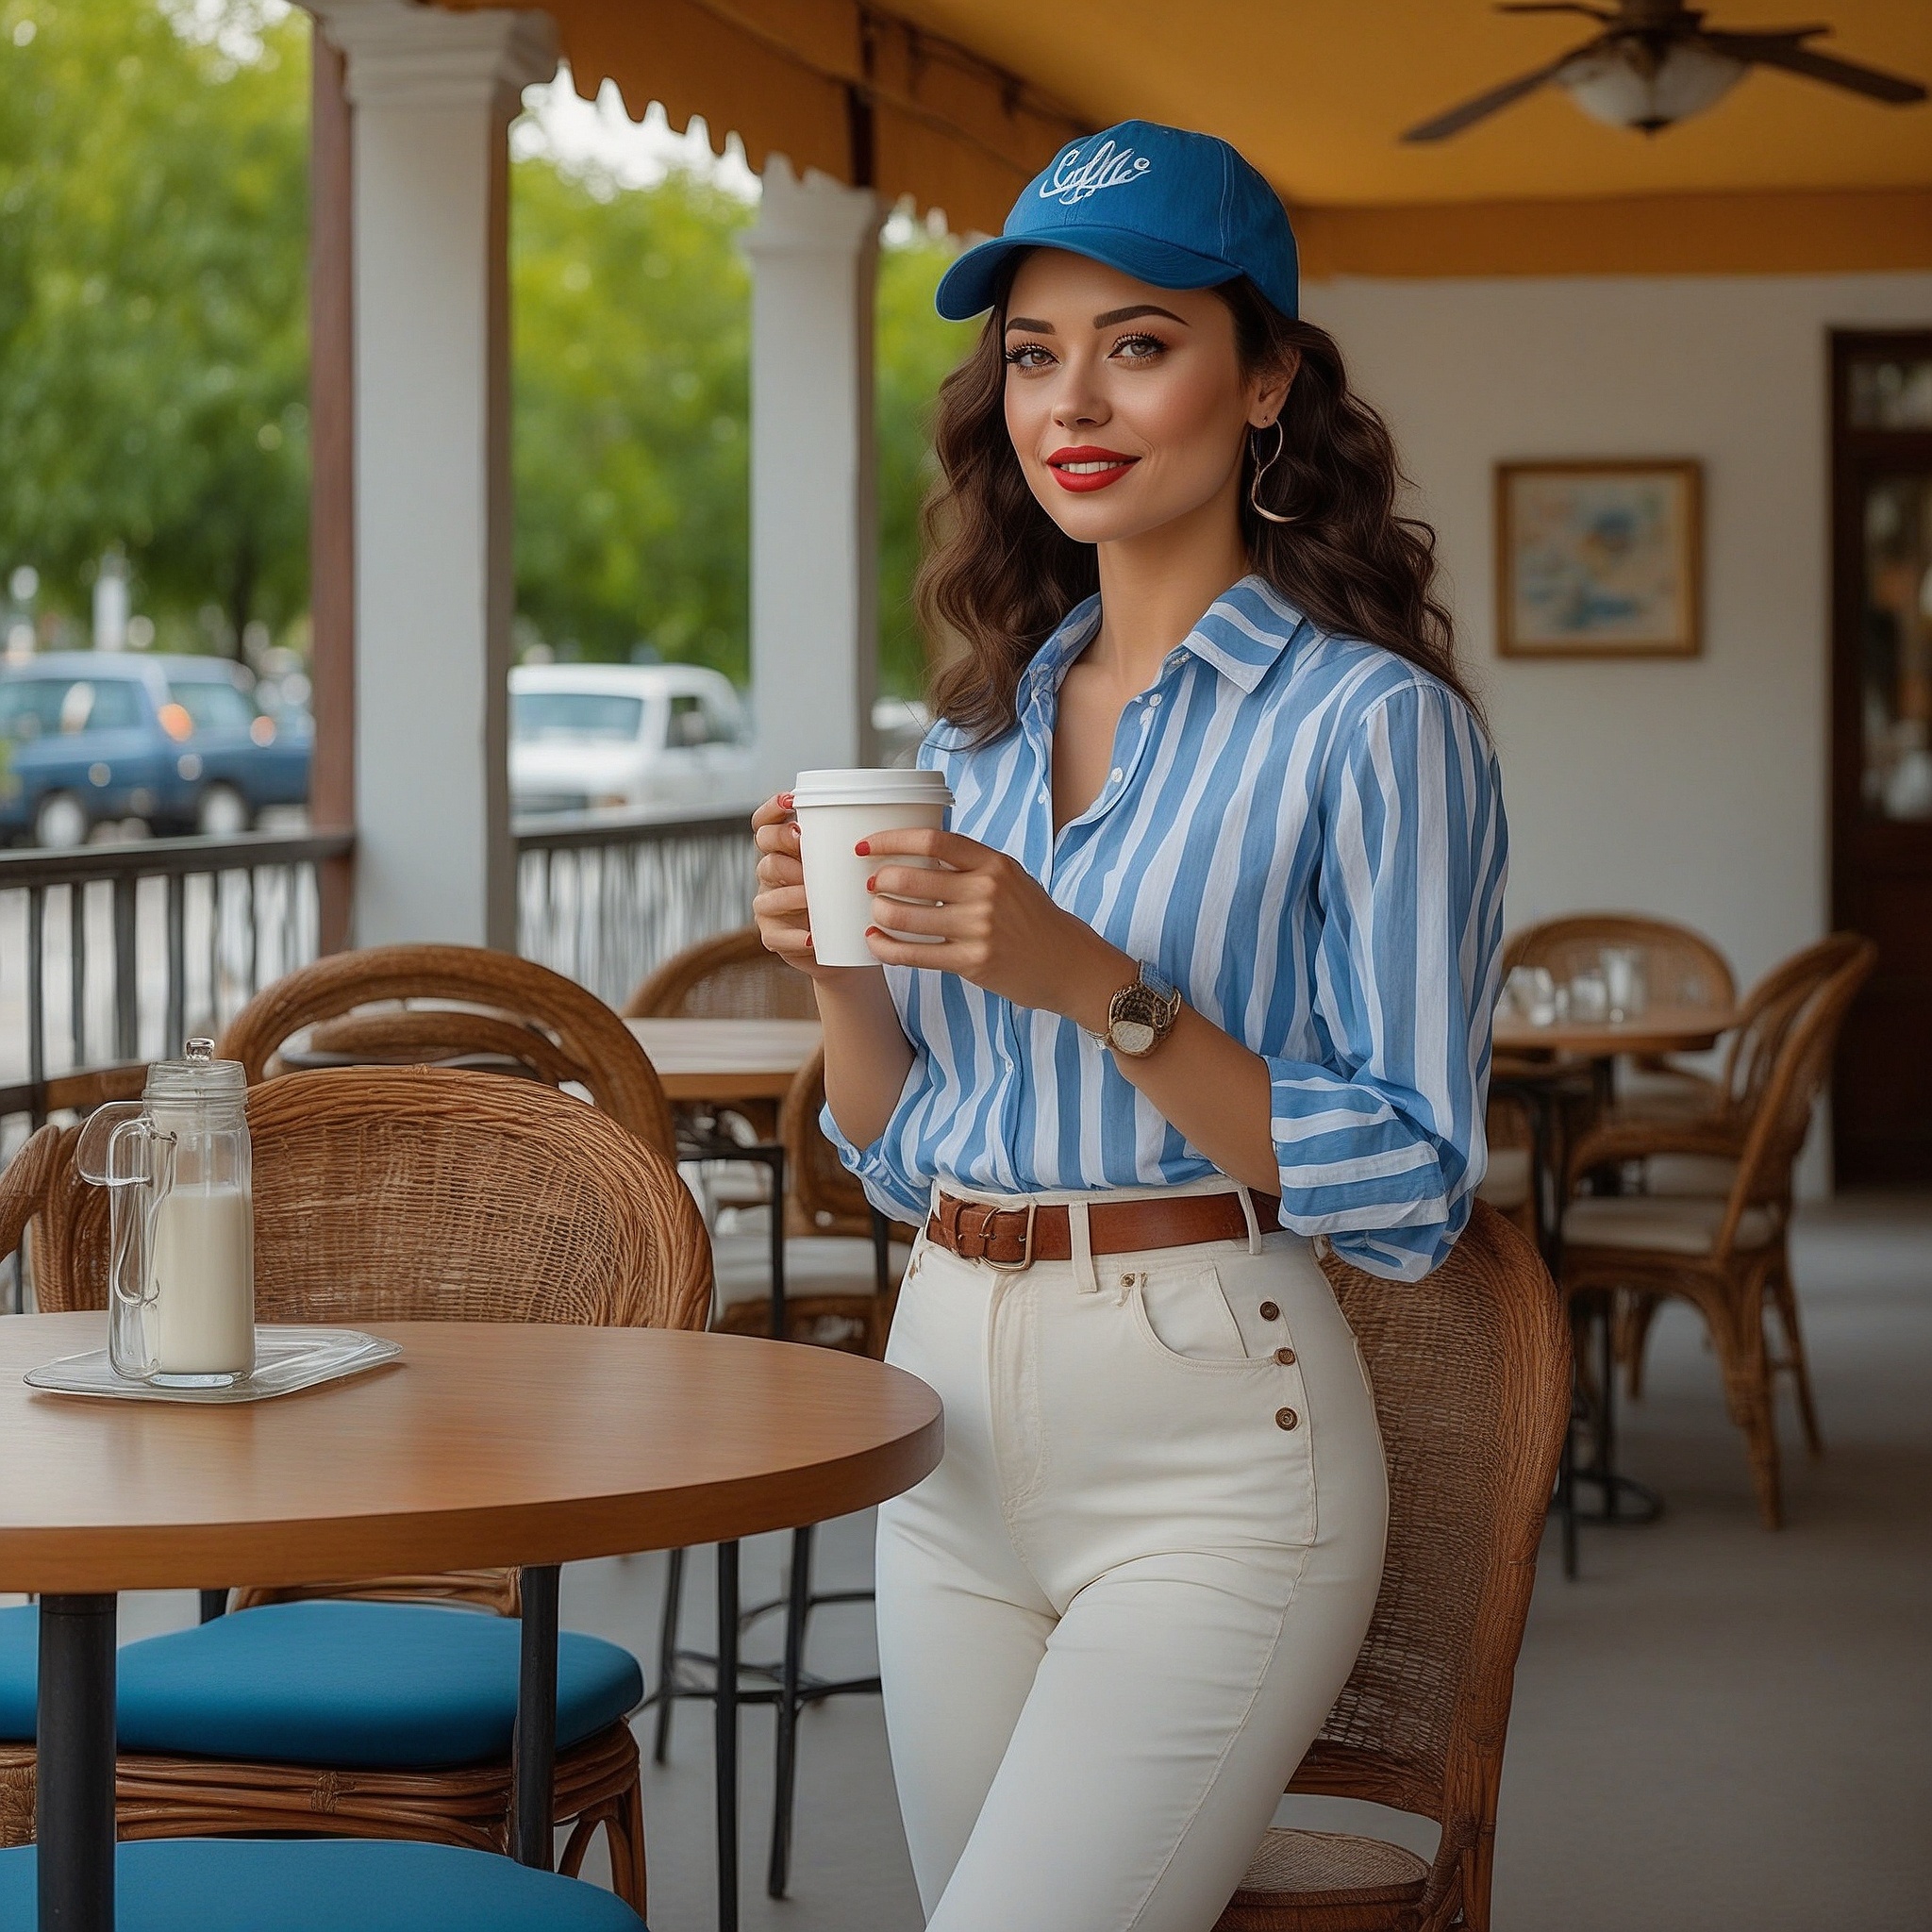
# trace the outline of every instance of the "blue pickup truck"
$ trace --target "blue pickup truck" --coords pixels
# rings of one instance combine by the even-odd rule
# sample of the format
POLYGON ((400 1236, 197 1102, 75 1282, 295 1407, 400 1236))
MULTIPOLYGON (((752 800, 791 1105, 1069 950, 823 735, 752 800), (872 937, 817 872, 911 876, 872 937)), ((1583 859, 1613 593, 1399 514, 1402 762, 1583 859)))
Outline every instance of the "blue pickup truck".
POLYGON ((83 844, 96 822, 141 818, 157 833, 236 834, 249 829, 263 806, 304 803, 308 788, 311 738, 305 720, 266 716, 254 701, 246 672, 222 658, 83 653, 48 654, 0 672, 0 837, 28 837, 42 846, 63 848, 83 844))

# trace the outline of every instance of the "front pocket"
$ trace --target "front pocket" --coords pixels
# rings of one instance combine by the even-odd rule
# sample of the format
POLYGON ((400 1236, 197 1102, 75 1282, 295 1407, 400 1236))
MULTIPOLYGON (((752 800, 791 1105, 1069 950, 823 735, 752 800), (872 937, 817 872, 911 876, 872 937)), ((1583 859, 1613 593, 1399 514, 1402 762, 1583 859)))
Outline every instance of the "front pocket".
POLYGON ((1224 1291, 1218 1271, 1212 1267, 1193 1266, 1141 1272, 1132 1276, 1129 1290, 1138 1326, 1151 1345, 1161 1354, 1195 1366, 1242 1368, 1252 1365, 1239 1324, 1224 1291))

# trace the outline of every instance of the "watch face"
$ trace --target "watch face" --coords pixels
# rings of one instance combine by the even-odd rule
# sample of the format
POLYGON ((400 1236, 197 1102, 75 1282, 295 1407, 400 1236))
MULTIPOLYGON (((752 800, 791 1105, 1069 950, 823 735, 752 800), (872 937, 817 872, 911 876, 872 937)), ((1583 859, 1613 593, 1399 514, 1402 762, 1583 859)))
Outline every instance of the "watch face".
POLYGON ((1153 1025, 1136 1019, 1122 1019, 1114 1022, 1109 1030, 1109 1041, 1114 1049, 1130 1057, 1141 1057, 1151 1051, 1158 1037, 1153 1025))

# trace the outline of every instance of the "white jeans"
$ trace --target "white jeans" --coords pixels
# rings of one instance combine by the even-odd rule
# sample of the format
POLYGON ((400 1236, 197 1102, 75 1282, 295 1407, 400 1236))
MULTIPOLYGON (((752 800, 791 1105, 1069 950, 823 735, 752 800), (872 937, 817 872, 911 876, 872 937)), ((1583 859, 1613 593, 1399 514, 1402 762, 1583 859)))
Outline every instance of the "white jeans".
MULTIPOLYGON (((1286 1234, 1083 1259, 1084 1211, 1074 1206, 1074 1259, 1008 1274, 921 1241, 902 1292, 887 1357, 933 1385, 944 1401, 946 1445, 940 1468, 879 1512, 877 1605, 887 1725, 913 1868, 932 1932, 1210 1932, 1268 1826, 1280 1794, 1352 1668, 1378 1591, 1388 1508, 1382 1447, 1359 1351, 1306 1240, 1286 1234)), ((1124 1190, 1110 1198, 1239 1191, 1219 1178, 1183 1188, 1124 1190)))

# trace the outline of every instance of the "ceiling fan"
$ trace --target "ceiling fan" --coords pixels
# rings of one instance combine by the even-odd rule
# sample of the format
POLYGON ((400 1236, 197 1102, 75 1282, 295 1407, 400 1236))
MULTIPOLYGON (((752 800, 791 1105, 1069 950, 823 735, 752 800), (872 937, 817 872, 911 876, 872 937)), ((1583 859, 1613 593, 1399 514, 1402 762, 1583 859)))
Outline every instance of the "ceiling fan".
POLYGON ((1754 65, 1777 68, 1896 106, 1924 101, 1927 89, 1915 81, 1814 51, 1804 43, 1832 30, 1825 25, 1735 31, 1706 28, 1704 13, 1676 0, 1618 0, 1613 9, 1572 0, 1508 0, 1495 10, 1507 13, 1576 13, 1603 24, 1602 33, 1547 64, 1406 130, 1404 142, 1431 142, 1451 136, 1550 83, 1563 86, 1585 110, 1602 121, 1652 133, 1712 106, 1754 65))

